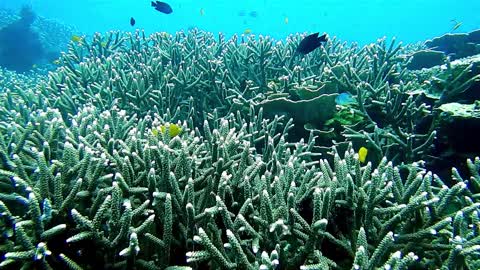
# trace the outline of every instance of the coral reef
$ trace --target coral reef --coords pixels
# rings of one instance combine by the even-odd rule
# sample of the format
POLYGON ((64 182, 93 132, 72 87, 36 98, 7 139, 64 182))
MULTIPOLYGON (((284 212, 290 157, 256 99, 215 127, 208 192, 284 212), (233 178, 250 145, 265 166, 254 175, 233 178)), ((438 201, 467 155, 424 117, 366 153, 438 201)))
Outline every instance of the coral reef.
POLYGON ((428 96, 428 98, 433 99, 438 104, 443 104, 448 102, 461 100, 465 103, 466 102, 471 103, 480 98, 477 90, 479 86, 478 82, 480 79, 480 55, 469 57, 453 61, 447 61, 445 65, 435 67, 411 73, 412 77, 421 84, 416 91, 417 93, 421 92, 428 96))
MULTIPOLYGON (((129 113, 144 115, 155 112, 161 115, 166 113, 171 119, 165 120, 172 122, 192 116, 196 125, 200 125, 215 111, 221 116, 233 111, 247 112, 250 106, 259 107, 270 99, 285 98, 287 106, 294 106, 301 100, 309 100, 341 91, 357 95, 358 111, 367 120, 350 130, 351 136, 359 136, 373 144, 379 161, 385 155, 390 158, 412 162, 422 156, 425 150, 422 146, 433 140, 432 136, 420 136, 414 137, 401 134, 414 133, 415 124, 401 120, 404 113, 409 113, 411 121, 419 120, 414 116, 423 114, 425 107, 410 99, 407 107, 415 110, 403 110, 399 105, 408 100, 407 92, 414 84, 402 85, 402 79, 407 73, 402 67, 407 62, 405 49, 392 43, 389 48, 384 40, 360 49, 354 44, 349 47, 335 39, 327 43, 324 48, 293 62, 292 70, 285 67, 294 52, 294 45, 301 37, 292 37, 285 43, 275 43, 270 37, 234 37, 227 42, 220 33, 217 41, 213 35, 194 30, 188 33, 179 32, 174 37, 162 32, 146 37, 142 32, 122 34, 113 31, 105 36, 98 35, 83 41, 81 46, 72 43, 61 61, 63 65, 57 72, 50 74, 47 82, 41 86, 41 91, 48 92, 48 102, 53 106, 59 108, 66 118, 68 114, 77 114, 79 105, 89 102, 100 108, 106 109, 115 104, 129 113), (354 132, 365 129, 369 125, 368 133, 381 129, 387 140, 375 141, 354 132), (400 147, 404 156, 391 157, 388 148, 394 145, 400 147), (383 127, 380 122, 388 123, 393 116, 393 127, 383 127), (398 133, 387 129, 410 129, 398 133), (387 103, 386 99, 397 100, 394 104, 387 103)), ((319 121, 310 124, 321 129, 325 117, 318 117, 319 121)), ((298 117, 295 129, 303 129, 302 122, 298 117)), ((286 108, 284 112, 293 112, 295 108, 286 108)))
POLYGON ((0 68, 0 93, 7 89, 16 89, 16 93, 23 94, 22 88, 23 89, 35 88, 37 85, 44 77, 41 73, 33 72, 25 74, 18 73, 4 69, 0 68))
POLYGON ((464 33, 446 34, 432 39, 425 42, 425 44, 428 48, 445 53, 445 55, 449 56, 451 60, 462 58, 475 55, 480 53, 480 30, 476 30, 468 33, 464 33))
POLYGON ((174 35, 112 32, 83 39, 81 46, 73 41, 60 60, 61 66, 39 82, 29 82, 20 76, 7 79, 0 97, 0 268, 24 269, 401 269, 477 269, 480 265, 480 159, 469 155, 464 167, 445 166, 450 175, 440 177, 425 167, 423 161, 440 131, 438 113, 476 83, 475 65, 447 61, 445 67, 410 71, 406 67, 413 49, 383 39, 362 48, 332 39, 320 49, 289 63, 301 36, 292 36, 285 42, 276 42, 268 37, 235 36, 230 40, 194 29, 174 35), (335 98, 339 92, 352 94, 357 103, 335 107, 335 98), (361 162, 355 150, 361 146, 368 148, 367 162, 361 162), (437 99, 427 97, 427 93, 438 92, 437 99), (439 83, 426 82, 435 75, 439 83), (308 107, 308 114, 302 113, 301 106, 308 107))
POLYGON ((422 50, 414 52, 411 56, 411 58, 407 65, 407 68, 411 70, 419 70, 425 68, 430 68, 432 67, 441 65, 445 63, 446 55, 442 52, 441 52, 433 50, 422 50))
POLYGON ((290 100, 286 98, 282 98, 268 99, 256 105, 264 110, 265 116, 269 117, 273 117, 276 115, 284 115, 288 118, 293 118, 295 122, 300 124, 313 123, 323 123, 332 118, 335 112, 335 100, 336 94, 329 94, 331 95, 324 94, 312 99, 295 101, 290 100))
MULTIPOLYGON (((162 268, 173 265, 189 265, 194 268, 232 269, 237 268, 293 269, 344 268, 358 267, 369 269, 390 265, 404 269, 408 266, 473 267, 478 261, 478 193, 480 189, 479 160, 470 161, 469 167, 474 177, 465 180, 453 169, 454 184, 448 185, 433 174, 415 165, 401 170, 385 160, 376 168, 369 163, 362 167, 351 147, 342 160, 337 152, 332 165, 326 160, 312 161, 313 138, 307 143, 288 144, 284 138, 291 126, 279 127, 279 120, 250 122, 232 116, 215 120, 212 129, 206 121, 202 135, 197 128, 173 139, 167 135, 152 136, 150 129, 159 119, 151 118, 137 119, 116 108, 101 112, 92 107, 86 107, 73 117, 71 128, 66 126, 57 110, 37 111, 23 118, 9 119, 14 125, 2 128, 2 134, 13 134, 10 138, 2 136, 1 148, 2 166, 1 174, 2 243, 3 267, 35 266, 66 267, 75 269, 105 266, 111 268, 162 268), (258 151, 253 144, 267 144, 258 151)), ((183 123, 185 130, 191 124, 183 123)))
POLYGON ((38 34, 31 29, 31 25, 35 19, 35 15, 29 7, 24 7, 20 12, 20 18, 17 20, 0 29, 0 66, 14 71, 23 72, 31 69, 33 65, 43 58, 44 50, 40 42, 38 34))
MULTIPOLYGON (((23 72, 36 69, 45 66, 49 69, 53 68, 52 60, 58 59, 61 50, 66 49, 72 35, 75 32, 73 28, 40 16, 37 17, 30 8, 24 7, 17 16, 10 10, 0 9, 0 34, 2 42, 0 49, 0 66, 14 71, 23 72)), ((41 73, 47 73, 42 71, 41 73)))
POLYGON ((319 116, 306 119, 295 112, 297 104, 313 104, 320 96, 346 92, 354 95, 357 102, 350 108, 365 119, 352 125, 339 127, 335 140, 339 145, 353 140, 355 147, 366 146, 371 150, 370 160, 377 164, 384 156, 396 163, 424 160, 429 157, 437 128, 432 116, 437 107, 475 82, 476 78, 469 76, 476 66, 468 66, 460 73, 450 71, 450 61, 446 65, 447 69, 433 68, 434 72, 424 71, 410 71, 406 68, 415 50, 424 50, 422 46, 403 46, 392 40, 390 44, 383 39, 373 44, 360 48, 354 44, 348 46, 334 38, 317 51, 293 62, 291 70, 287 66, 301 37, 290 37, 286 43, 276 42, 268 37, 234 37, 227 41, 220 33, 217 39, 211 34, 194 30, 187 33, 180 32, 173 36, 166 33, 157 33, 147 38, 143 32, 129 33, 110 32, 103 36, 99 34, 83 40, 81 45, 72 42, 60 61, 62 65, 39 89, 48 97, 46 101, 51 106, 59 108, 68 123, 68 114, 75 115, 83 104, 90 103, 102 109, 109 109, 114 104, 130 113, 143 116, 154 113, 169 115, 165 121, 174 122, 192 117, 196 126, 211 118, 214 112, 221 116, 237 111, 244 113, 249 111, 250 106, 258 108, 275 100, 284 100, 281 110, 269 105, 265 109, 266 117, 277 113, 293 116, 295 125, 290 137, 294 140, 308 136, 309 130, 305 126, 312 127, 319 132, 326 132, 328 128, 325 119, 332 115, 333 105, 329 103, 315 114, 319 116), (421 94, 434 86, 442 99, 433 104, 421 94), (447 78, 444 83, 427 84, 431 78, 447 78), (329 113, 322 116, 321 110, 329 113))

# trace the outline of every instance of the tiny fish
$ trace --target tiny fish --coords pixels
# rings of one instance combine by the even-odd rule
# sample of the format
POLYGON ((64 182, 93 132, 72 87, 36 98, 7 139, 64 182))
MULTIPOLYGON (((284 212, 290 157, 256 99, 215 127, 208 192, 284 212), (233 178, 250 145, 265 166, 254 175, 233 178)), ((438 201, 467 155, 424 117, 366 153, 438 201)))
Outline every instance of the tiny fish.
POLYGON ((335 99, 336 104, 339 105, 346 105, 355 103, 356 101, 351 94, 347 93, 344 92, 344 93, 339 94, 335 99))
POLYGON ((134 26, 136 22, 134 18, 132 16, 130 19, 130 25, 133 26, 134 26))
POLYGON ((238 12, 238 16, 242 17, 246 15, 246 11, 245 10, 241 10, 238 12))
POLYGON ((289 23, 289 18, 287 17, 284 18, 284 23, 287 24, 289 23))
POLYGON ((364 147, 361 147, 358 152, 358 157, 360 158, 358 158, 361 163, 365 163, 368 152, 368 149, 364 147))
POLYGON ((327 34, 323 34, 322 36, 317 36, 319 35, 318 31, 317 33, 312 34, 305 37, 299 44, 296 50, 297 53, 304 55, 308 54, 322 45, 322 43, 326 42, 328 38, 327 39, 327 34))
POLYGON ((71 38, 71 42, 72 41, 76 43, 81 43, 83 39, 83 38, 77 35, 73 35, 71 38))
POLYGON ((452 20, 452 21, 454 24, 451 30, 451 32, 452 32, 458 29, 462 24, 462 22, 457 22, 456 20, 452 20))
POLYGON ((164 135, 165 135, 167 131, 167 127, 168 125, 169 135, 172 138, 179 135, 182 131, 182 129, 179 125, 171 123, 166 123, 165 125, 161 125, 157 128, 152 128, 152 135, 157 136, 155 137, 159 136, 159 132, 164 135))
POLYGON ((151 5, 151 6, 155 8, 155 10, 156 10, 163 13, 168 14, 172 13, 173 11, 173 10, 170 5, 164 2, 157 1, 153 2, 152 0, 151 5))
POLYGON ((252 30, 247 28, 248 29, 245 29, 243 33, 248 35, 249 34, 253 31, 252 30))
POLYGON ((204 10, 202 7, 200 10, 200 16, 203 16, 204 14, 204 10))
POLYGON ((251 11, 249 14, 250 17, 256 18, 258 16, 258 12, 256 11, 251 11))

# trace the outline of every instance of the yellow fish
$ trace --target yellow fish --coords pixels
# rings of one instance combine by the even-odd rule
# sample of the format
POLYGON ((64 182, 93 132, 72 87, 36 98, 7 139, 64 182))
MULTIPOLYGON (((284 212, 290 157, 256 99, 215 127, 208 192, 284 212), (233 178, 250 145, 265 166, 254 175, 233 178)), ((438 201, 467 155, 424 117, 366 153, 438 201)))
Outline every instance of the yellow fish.
POLYGON ((203 16, 204 14, 204 10, 202 7, 200 10, 200 16, 203 16))
POLYGON ((358 152, 359 160, 361 163, 365 163, 367 157, 368 151, 368 149, 364 147, 361 147, 358 152))
POLYGON ((38 67, 37 64, 33 64, 32 67, 34 69, 38 67))
POLYGON ((248 35, 249 34, 253 31, 250 29, 245 29, 245 31, 243 33, 248 35))
POLYGON ((60 65, 61 63, 59 59, 56 59, 55 61, 54 59, 52 63, 56 65, 60 65))
POLYGON ((101 47, 105 48, 107 46, 107 42, 102 42, 100 43, 101 47))
POLYGON ((159 132, 164 135, 166 134, 167 130, 167 124, 169 127, 169 134, 171 138, 172 138, 178 135, 182 132, 182 127, 176 124, 168 123, 164 125, 160 125, 159 128, 154 128, 152 129, 152 133, 154 136, 158 136, 159 134, 159 132))
POLYGON ((284 20, 285 24, 288 24, 289 22, 289 21, 288 17, 285 17, 284 20))
POLYGON ((71 38, 71 42, 72 41, 76 43, 81 43, 83 39, 83 38, 77 35, 73 35, 71 38))

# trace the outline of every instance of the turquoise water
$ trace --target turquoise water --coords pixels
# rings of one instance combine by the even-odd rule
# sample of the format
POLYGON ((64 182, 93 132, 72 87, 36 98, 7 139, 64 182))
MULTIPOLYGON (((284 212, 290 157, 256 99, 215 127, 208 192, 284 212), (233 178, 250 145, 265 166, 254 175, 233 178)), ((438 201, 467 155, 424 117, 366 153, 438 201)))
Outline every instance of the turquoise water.
POLYGON ((174 11, 168 15, 157 12, 150 5, 150 1, 120 0, 115 1, 105 0, 62 1, 57 0, 1 0, 0 7, 18 9, 25 3, 32 5, 34 11, 41 16, 56 19, 66 24, 74 26, 80 31, 87 34, 112 30, 132 30, 128 20, 133 16, 137 23, 134 28, 143 28, 149 33, 159 31, 173 32, 194 27, 213 32, 221 32, 226 34, 241 33, 248 29, 254 34, 269 35, 279 39, 298 32, 325 32, 344 40, 366 44, 384 36, 391 37, 396 36, 399 40, 409 43, 425 40, 451 31, 455 21, 463 23, 457 31, 466 32, 476 29, 480 26, 480 16, 476 15, 480 9, 480 1, 468 0, 449 1, 445 0, 393 0, 389 1, 373 0, 340 1, 332 0, 308 0, 286 1, 273 0, 219 1, 200 1, 186 0, 168 1, 174 11), (257 11, 258 17, 249 16, 250 11, 257 11), (243 11, 246 16, 239 16, 243 11))

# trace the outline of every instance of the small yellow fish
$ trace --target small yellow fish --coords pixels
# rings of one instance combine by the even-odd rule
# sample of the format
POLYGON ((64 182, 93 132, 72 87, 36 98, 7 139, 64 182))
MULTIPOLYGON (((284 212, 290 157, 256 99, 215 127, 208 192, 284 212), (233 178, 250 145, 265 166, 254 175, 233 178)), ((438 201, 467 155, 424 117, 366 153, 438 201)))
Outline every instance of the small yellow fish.
POLYGON ((202 7, 200 10, 200 16, 203 16, 204 14, 204 10, 202 7))
POLYGON ((83 38, 77 35, 73 35, 71 38, 71 42, 72 41, 76 43, 81 43, 83 40, 83 38))
POLYGON ((166 134, 167 130, 167 124, 169 127, 169 134, 171 138, 172 138, 178 135, 182 132, 182 129, 180 125, 170 123, 166 123, 165 125, 161 125, 157 128, 153 128, 152 130, 152 134, 155 136, 158 136, 160 131, 161 134, 166 134))
POLYGON ((100 43, 101 47, 105 48, 107 46, 107 42, 102 42, 100 43))
POLYGON ((289 23, 289 18, 287 17, 284 18, 284 23, 287 24, 289 23))
POLYGON ((248 35, 249 34, 253 31, 252 30, 247 28, 248 29, 245 29, 243 33, 248 35))
POLYGON ((60 65, 61 63, 59 59, 55 59, 57 60, 53 60, 52 63, 56 65, 60 65))
POLYGON ((359 160, 361 163, 365 163, 367 157, 368 151, 368 149, 364 147, 361 147, 358 152, 359 160))

